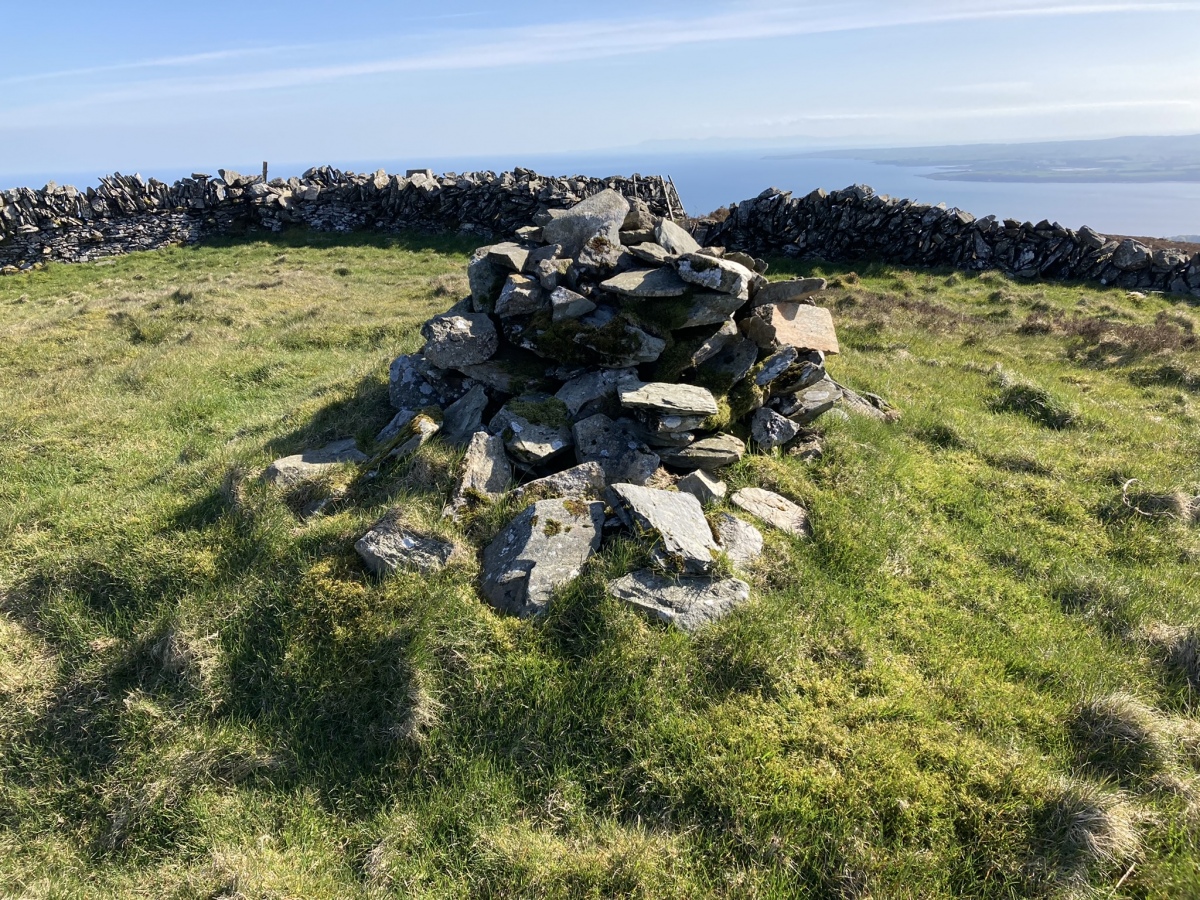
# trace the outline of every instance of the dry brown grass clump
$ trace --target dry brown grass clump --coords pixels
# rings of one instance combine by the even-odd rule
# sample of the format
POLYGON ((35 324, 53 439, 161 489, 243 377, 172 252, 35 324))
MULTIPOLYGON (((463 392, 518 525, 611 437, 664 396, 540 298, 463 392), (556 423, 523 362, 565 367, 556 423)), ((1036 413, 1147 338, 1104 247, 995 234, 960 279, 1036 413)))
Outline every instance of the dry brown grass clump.
POLYGON ((1151 652, 1164 667, 1173 675, 1179 678, 1192 690, 1200 690, 1200 629, 1194 626, 1174 626, 1160 623, 1148 626, 1143 632, 1143 636, 1151 652))
POLYGON ((1081 702, 1076 708, 1068 726, 1069 735, 1083 764, 1100 773, 1125 781, 1151 777, 1173 768, 1175 761, 1175 751, 1165 718, 1131 695, 1119 692, 1114 694, 1081 702))
POLYGON ((1043 831, 1047 856, 1056 859, 1058 875, 1068 880, 1077 880, 1093 869, 1124 864, 1138 857, 1141 849, 1139 826, 1142 815, 1124 792, 1107 790, 1097 785, 1082 781, 1064 780, 1058 785, 1054 796, 1044 809, 1043 831))

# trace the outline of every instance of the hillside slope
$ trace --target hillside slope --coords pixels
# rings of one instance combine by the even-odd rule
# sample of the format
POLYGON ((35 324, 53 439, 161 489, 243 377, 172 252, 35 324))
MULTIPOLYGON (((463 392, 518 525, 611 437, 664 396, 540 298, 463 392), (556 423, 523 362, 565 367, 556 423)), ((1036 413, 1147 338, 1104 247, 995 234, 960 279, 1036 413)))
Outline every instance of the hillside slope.
POLYGON ((833 280, 843 355, 829 362, 838 381, 884 396, 904 413, 901 423, 829 422, 822 460, 750 455, 730 473, 731 488, 755 482, 805 502, 816 534, 807 544, 771 532, 750 605, 693 638, 652 624, 603 596, 604 580, 634 567, 647 551, 629 540, 612 543, 538 622, 502 617, 478 599, 471 552, 436 576, 368 577, 352 543, 388 507, 466 547, 485 541, 518 509, 509 501, 456 527, 439 518, 459 457, 434 441, 307 522, 292 513, 312 496, 278 496, 254 477, 273 458, 350 435, 366 450, 389 416, 386 381, 390 359, 419 345, 418 324, 465 292, 466 241, 439 238, 289 234, 269 241, 177 248, 0 279, 0 897, 264 897, 503 896, 948 897, 1200 895, 1200 729, 1193 712, 1200 675, 1200 533, 1190 498, 1200 493, 1200 314, 1191 306, 1089 287, 1015 283, 1000 276, 833 269, 776 260, 771 276, 820 272, 833 280))

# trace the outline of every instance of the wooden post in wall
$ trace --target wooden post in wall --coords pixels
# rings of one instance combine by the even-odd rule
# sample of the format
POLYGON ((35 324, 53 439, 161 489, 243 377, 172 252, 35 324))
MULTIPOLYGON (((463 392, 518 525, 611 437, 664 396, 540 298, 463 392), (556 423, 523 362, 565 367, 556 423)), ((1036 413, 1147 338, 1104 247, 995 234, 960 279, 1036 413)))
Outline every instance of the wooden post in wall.
POLYGON ((267 184, 268 178, 268 162, 263 160, 262 169, 262 174, 263 182, 267 184))

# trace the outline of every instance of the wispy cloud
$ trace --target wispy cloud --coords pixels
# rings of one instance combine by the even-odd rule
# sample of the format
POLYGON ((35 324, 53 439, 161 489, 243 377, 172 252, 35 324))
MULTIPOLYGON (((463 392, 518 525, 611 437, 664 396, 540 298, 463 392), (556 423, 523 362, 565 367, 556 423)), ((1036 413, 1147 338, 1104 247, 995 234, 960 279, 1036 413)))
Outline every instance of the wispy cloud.
POLYGON ((876 122, 899 121, 917 123, 924 121, 980 119, 1003 117, 1029 117, 1126 110, 1172 110, 1180 112, 1200 112, 1200 100, 1184 99, 1113 99, 1096 101, 1035 103, 1003 106, 940 108, 914 108, 805 113, 793 116, 765 119, 757 124, 773 127, 783 127, 826 122, 876 122))
MULTIPOLYGON (((202 66, 233 59, 263 57, 298 48, 280 47, 228 50, 0 79, 0 84, 187 67, 202 69, 186 77, 142 78, 77 97, 80 103, 112 103, 198 95, 271 90, 401 73, 517 67, 661 52, 678 47, 887 28, 1029 18, 1067 17, 1200 11, 1199 0, 1158 2, 1063 2, 1047 5, 1021 0, 1001 6, 972 0, 951 5, 937 0, 904 0, 900 2, 743 8, 735 12, 678 19, 658 17, 567 22, 484 31, 462 31, 427 34, 417 43, 407 34, 405 43, 441 44, 428 52, 298 66, 263 66, 232 74, 204 74, 202 66)), ((331 55, 352 59, 362 56, 363 47, 327 47, 331 55)))

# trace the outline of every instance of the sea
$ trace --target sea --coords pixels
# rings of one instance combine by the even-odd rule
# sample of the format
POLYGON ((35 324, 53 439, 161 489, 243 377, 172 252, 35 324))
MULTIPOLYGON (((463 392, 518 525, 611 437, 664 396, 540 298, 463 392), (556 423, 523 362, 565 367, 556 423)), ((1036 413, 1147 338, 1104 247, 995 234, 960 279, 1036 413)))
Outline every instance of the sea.
MULTIPOLYGON (((402 174, 406 169, 429 168, 436 172, 501 171, 519 166, 546 174, 600 176, 633 174, 670 176, 688 213, 698 216, 754 196, 771 186, 801 196, 817 188, 835 190, 858 184, 869 185, 878 193, 962 209, 981 217, 989 214, 1033 223, 1045 219, 1075 229, 1087 224, 1102 233, 1157 237, 1200 235, 1200 182, 1110 183, 1007 183, 933 180, 934 169, 889 165, 849 158, 781 158, 779 150, 702 153, 619 152, 591 155, 510 154, 331 160, 320 161, 348 171, 367 172, 381 169, 402 174)), ((0 177, 0 189, 19 185, 39 187, 51 180, 80 187, 96 184, 99 173, 62 173, 42 172, 0 177)), ((198 171, 216 175, 217 165, 202 164, 187 169, 169 168, 140 172, 169 182, 198 171)), ((299 175, 314 162, 270 165, 270 177, 299 175)), ((247 173, 261 171, 261 162, 232 163, 232 168, 247 173)))

